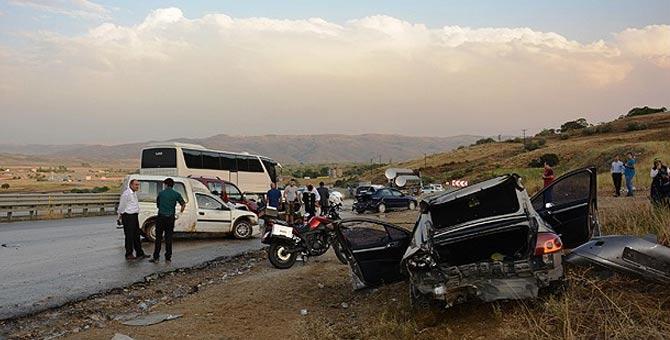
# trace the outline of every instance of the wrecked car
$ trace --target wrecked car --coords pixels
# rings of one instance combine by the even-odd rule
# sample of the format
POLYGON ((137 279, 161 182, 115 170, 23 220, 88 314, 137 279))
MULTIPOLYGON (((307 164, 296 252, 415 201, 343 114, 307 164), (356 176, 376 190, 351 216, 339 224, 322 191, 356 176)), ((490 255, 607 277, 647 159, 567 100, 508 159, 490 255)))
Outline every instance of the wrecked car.
POLYGON ((597 214, 596 168, 586 168, 567 173, 533 196, 529 197, 518 175, 512 174, 495 178, 464 188, 434 196, 420 203, 421 213, 412 232, 398 226, 378 220, 360 218, 344 219, 337 224, 338 236, 350 265, 354 289, 409 279, 412 303, 442 300, 447 307, 470 300, 489 301, 531 298, 537 297, 540 292, 557 290, 564 284, 563 256, 566 249, 572 249, 568 261, 577 264, 597 265, 654 278, 658 281, 667 280, 670 272, 670 249, 641 238, 627 236, 627 240, 601 237, 597 214))

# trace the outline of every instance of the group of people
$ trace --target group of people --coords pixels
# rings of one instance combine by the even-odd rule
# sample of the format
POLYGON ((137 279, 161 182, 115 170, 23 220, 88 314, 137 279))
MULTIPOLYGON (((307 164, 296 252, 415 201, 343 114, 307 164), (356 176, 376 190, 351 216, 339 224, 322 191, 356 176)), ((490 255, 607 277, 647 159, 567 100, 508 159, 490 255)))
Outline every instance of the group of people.
POLYGON ((289 183, 284 189, 283 197, 275 182, 271 184, 271 188, 266 194, 268 206, 274 207, 278 210, 282 208, 282 197, 284 200, 284 207, 289 225, 293 225, 295 213, 300 210, 301 205, 306 213, 312 216, 316 215, 317 208, 319 208, 322 215, 328 211, 330 192, 324 182, 320 182, 317 189, 312 184, 308 184, 302 193, 302 197, 299 197, 299 189, 296 185, 296 181, 292 178, 289 183))
MULTIPOLYGON (((158 212, 155 229, 156 233, 155 238, 154 251, 150 262, 158 263, 163 239, 165 237, 165 262, 170 265, 172 257, 172 240, 175 221, 177 217, 175 208, 178 202, 180 204, 182 214, 185 208, 185 202, 181 194, 173 189, 174 185, 174 179, 168 178, 163 181, 165 188, 157 196, 156 201, 158 212)), ((127 260, 132 260, 148 258, 151 257, 144 253, 141 245, 139 221, 139 204, 137 192, 140 188, 140 184, 138 180, 134 179, 129 182, 128 187, 121 196, 117 211, 118 215, 118 222, 123 225, 125 240, 125 256, 127 260)))
MULTIPOLYGON (((626 191, 626 196, 630 197, 634 195, 635 188, 633 184, 636 173, 635 167, 637 162, 633 153, 628 153, 626 162, 621 161, 620 157, 617 155, 611 165, 611 173, 615 191, 614 196, 618 198, 621 194, 622 178, 625 179, 626 191)), ((650 174, 652 180, 650 188, 650 198, 653 204, 668 204, 668 197, 670 194, 670 171, 666 165, 659 159, 655 159, 650 174)))

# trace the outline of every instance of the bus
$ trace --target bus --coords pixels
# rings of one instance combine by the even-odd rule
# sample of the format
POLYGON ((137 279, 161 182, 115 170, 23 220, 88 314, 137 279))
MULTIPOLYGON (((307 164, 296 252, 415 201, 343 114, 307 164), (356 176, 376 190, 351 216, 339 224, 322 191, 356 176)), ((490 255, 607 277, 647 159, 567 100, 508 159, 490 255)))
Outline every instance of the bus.
POLYGON ((147 175, 158 175, 184 177, 206 177, 222 179, 236 184, 243 193, 258 194, 265 193, 269 188, 271 182, 277 182, 281 164, 269 158, 244 152, 240 153, 207 149, 201 145, 181 143, 153 143, 142 149, 141 154, 141 161, 140 174, 147 175))

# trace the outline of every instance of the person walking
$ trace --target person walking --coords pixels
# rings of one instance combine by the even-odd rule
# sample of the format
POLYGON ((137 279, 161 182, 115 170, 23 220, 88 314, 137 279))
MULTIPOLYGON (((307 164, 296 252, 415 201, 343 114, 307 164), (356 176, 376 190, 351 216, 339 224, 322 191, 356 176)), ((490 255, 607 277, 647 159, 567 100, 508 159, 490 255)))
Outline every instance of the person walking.
POLYGON ((624 165, 624 175, 626 183, 627 192, 626 196, 630 197, 634 196, 634 192, 633 181, 636 173, 635 169, 636 161, 633 154, 629 152, 627 155, 628 159, 624 165))
POLYGON ((319 187, 317 189, 318 194, 320 198, 319 202, 320 208, 320 214, 325 216, 328 212, 329 202, 330 195, 329 190, 326 186, 325 188, 325 184, 323 181, 319 183, 319 187))
POLYGON ((664 204, 668 204, 668 195, 670 187, 670 171, 667 166, 664 165, 660 159, 656 159, 650 173, 652 180, 650 192, 650 198, 652 203, 657 206, 660 206, 664 204))
POLYGON ((302 200, 305 208, 305 213, 315 217, 316 213, 316 205, 320 200, 320 196, 317 190, 310 184, 308 184, 306 190, 303 194, 302 200))
POLYGON ((297 193, 298 189, 294 179, 291 179, 288 186, 285 187, 284 192, 284 196, 286 207, 287 222, 289 226, 293 225, 293 216, 296 209, 296 202, 298 199, 298 195, 297 193))
POLYGON ((132 179, 129 183, 128 187, 121 195, 117 211, 118 215, 117 219, 123 226, 125 242, 125 256, 127 260, 132 260, 140 258, 145 258, 150 257, 145 254, 141 246, 139 224, 138 214, 139 212, 139 205, 136 192, 140 189, 140 184, 138 180, 132 179), (133 251, 135 252, 135 256, 133 256, 133 251))
POLYGON ((170 265, 172 257, 172 239, 174 230, 174 226, 176 218, 175 207, 178 202, 181 206, 180 212, 183 213, 186 205, 184 200, 180 193, 174 190, 174 179, 168 178, 163 181, 165 188, 158 194, 157 199, 158 215, 156 225, 156 233, 153 257, 149 262, 158 263, 163 235, 165 238, 165 261, 170 265))
POLYGON ((268 206, 278 209, 280 202, 281 198, 281 194, 280 190, 277 189, 277 186, 275 182, 271 182, 271 189, 266 193, 267 198, 268 206))
POLYGON ((620 160, 620 156, 616 155, 614 160, 611 165, 611 174, 615 191, 614 196, 619 198, 621 190, 622 177, 625 170, 624 163, 620 160))

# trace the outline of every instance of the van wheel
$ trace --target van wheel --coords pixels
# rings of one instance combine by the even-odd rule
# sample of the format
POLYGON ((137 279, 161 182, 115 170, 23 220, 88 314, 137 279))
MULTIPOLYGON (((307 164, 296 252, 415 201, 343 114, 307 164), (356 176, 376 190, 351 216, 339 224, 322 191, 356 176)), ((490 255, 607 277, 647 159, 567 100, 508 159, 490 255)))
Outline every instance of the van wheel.
POLYGON ((246 239, 251 237, 253 232, 253 228, 251 224, 246 220, 238 220, 235 224, 233 228, 233 234, 235 238, 240 239, 246 239))
POLYGON ((378 207, 378 211, 379 213, 383 213, 386 212, 386 205, 384 203, 380 203, 380 205, 378 207))
POLYGON ((144 235, 146 240, 152 242, 154 242, 156 238, 156 221, 152 220, 146 223, 144 228, 143 229, 144 235))
POLYGON ((416 207, 416 203, 414 201, 410 201, 408 207, 409 210, 415 210, 416 207))

